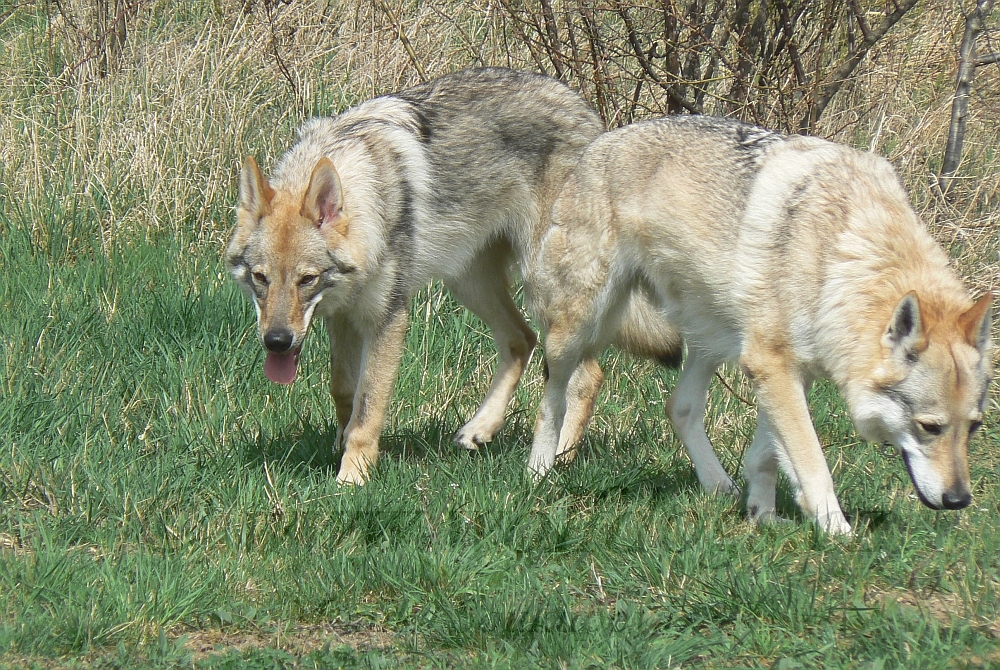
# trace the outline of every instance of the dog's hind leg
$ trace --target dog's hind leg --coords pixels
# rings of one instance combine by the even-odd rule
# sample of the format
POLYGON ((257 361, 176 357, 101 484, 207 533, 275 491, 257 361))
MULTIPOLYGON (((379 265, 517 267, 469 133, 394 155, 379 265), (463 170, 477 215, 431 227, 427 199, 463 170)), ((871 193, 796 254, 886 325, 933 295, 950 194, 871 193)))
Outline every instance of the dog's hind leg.
POLYGON ((753 440, 744 457, 743 474, 747 484, 747 495, 746 508, 748 519, 755 523, 777 520, 775 509, 775 500, 778 469, 778 451, 781 447, 777 443, 777 439, 770 426, 766 414, 760 411, 753 440))
POLYGON ((721 464, 709 440, 704 427, 704 419, 709 385, 719 362, 691 346, 673 395, 666 403, 666 412, 679 438, 686 448, 695 468, 700 483, 705 490, 712 493, 726 493, 738 495, 738 489, 721 464))
POLYGON ((498 351, 498 365, 490 387, 483 401, 471 419, 455 434, 453 441, 459 446, 473 450, 491 441, 503 423, 508 403, 530 358, 538 338, 525 321, 511 297, 506 272, 507 254, 495 245, 474 259, 469 270, 464 276, 445 283, 456 299, 480 318, 491 331, 498 351))

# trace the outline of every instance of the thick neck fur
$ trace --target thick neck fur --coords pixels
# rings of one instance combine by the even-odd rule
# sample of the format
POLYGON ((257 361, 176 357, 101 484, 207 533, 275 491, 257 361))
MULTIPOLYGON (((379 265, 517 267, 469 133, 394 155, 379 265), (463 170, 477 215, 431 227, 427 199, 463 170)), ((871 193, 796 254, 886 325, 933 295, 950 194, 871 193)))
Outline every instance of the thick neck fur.
POLYGON ((925 332, 929 339, 952 336, 958 316, 973 304, 967 293, 948 265, 947 256, 929 234, 909 205, 905 194, 888 165, 883 161, 855 153, 855 158, 876 163, 867 170, 872 178, 861 193, 851 193, 854 206, 836 240, 836 251, 829 266, 821 300, 820 328, 828 353, 824 366, 850 402, 861 389, 891 381, 892 371, 885 365, 887 354, 882 339, 897 304, 910 291, 916 291, 925 332))
POLYGON ((399 189, 394 186, 402 181, 402 170, 406 173, 419 212, 429 189, 419 178, 427 172, 422 166, 423 154, 416 141, 404 101, 387 97, 369 101, 336 117, 314 119, 306 122, 299 131, 299 139, 280 160, 273 173, 271 183, 277 193, 275 201, 288 201, 292 207, 301 202, 309 183, 312 169, 324 156, 333 162, 343 188, 344 210, 350 222, 345 238, 341 242, 336 253, 345 255, 357 269, 356 290, 365 293, 356 295, 355 304, 366 304, 374 310, 375 321, 386 308, 378 298, 389 292, 383 284, 395 284, 395 267, 385 262, 392 227, 398 223, 403 207, 412 206, 399 200, 399 189))
POLYGON ((372 196, 379 191, 379 174, 362 142, 355 138, 342 138, 335 142, 329 140, 335 134, 324 130, 324 126, 334 126, 342 117, 317 119, 307 122, 300 131, 299 141, 282 157, 271 178, 271 183, 277 194, 275 200, 286 201, 290 207, 300 206, 309 182, 312 169, 320 159, 327 157, 332 160, 343 186, 345 211, 352 221, 347 238, 352 242, 350 251, 351 259, 362 272, 376 265, 383 252, 384 235, 372 234, 383 229, 390 213, 373 208, 371 204, 381 202, 372 196))

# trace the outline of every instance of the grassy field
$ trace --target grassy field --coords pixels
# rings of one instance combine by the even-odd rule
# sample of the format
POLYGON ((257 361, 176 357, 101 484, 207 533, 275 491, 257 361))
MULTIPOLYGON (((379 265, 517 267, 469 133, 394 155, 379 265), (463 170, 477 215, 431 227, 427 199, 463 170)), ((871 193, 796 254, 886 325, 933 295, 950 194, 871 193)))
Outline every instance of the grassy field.
MULTIPOLYGON (((449 438, 485 394, 494 357, 488 332, 434 285, 413 300, 406 353, 373 481, 362 489, 337 487, 332 404, 326 391, 328 350, 321 328, 310 336, 297 383, 286 389, 264 379, 252 308, 224 273, 220 256, 231 222, 239 160, 248 151, 270 164, 303 117, 348 105, 399 84, 404 61, 396 46, 382 54, 382 80, 346 42, 303 42, 285 58, 310 87, 297 108, 266 52, 268 30, 223 10, 153 2, 133 35, 132 65, 112 79, 84 82, 64 77, 73 56, 38 4, 15 10, 0 22, 4 51, 0 74, 0 416, 0 664, 30 667, 336 668, 341 667, 778 667, 934 668, 1000 666, 1000 416, 995 385, 985 427, 970 446, 975 503, 960 513, 935 513, 920 505, 900 458, 856 437, 839 397, 825 384, 815 388, 810 401, 843 506, 858 532, 854 540, 831 540, 803 521, 782 482, 778 507, 793 523, 754 529, 737 503, 704 495, 662 412, 676 373, 609 351, 605 389, 580 459, 536 486, 523 469, 542 378, 536 356, 499 438, 479 455, 457 451, 449 438)), ((837 137, 891 156, 959 270, 979 289, 996 285, 1000 196, 994 127, 982 107, 970 124, 968 173, 977 180, 953 203, 935 203, 920 186, 937 159, 950 69, 907 94, 921 116, 887 98, 878 132, 860 123, 837 137)), ((746 380, 729 370, 713 388, 707 425, 728 470, 737 474, 756 414, 746 380)), ((918 72, 953 34, 912 56, 927 35, 914 22, 894 57, 918 72)), ((1000 99, 998 78, 983 77, 980 102, 1000 99)), ((459 57, 443 48, 439 70, 459 57)))

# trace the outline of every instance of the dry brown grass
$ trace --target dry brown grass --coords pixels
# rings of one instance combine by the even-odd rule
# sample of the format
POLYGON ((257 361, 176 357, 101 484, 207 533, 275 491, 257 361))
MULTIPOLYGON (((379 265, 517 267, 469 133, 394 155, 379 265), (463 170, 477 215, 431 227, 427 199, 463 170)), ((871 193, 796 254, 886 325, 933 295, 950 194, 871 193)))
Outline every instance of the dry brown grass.
MULTIPOLYGON (((290 142, 292 129, 304 116, 333 112, 364 99, 419 82, 418 68, 431 77, 468 65, 498 65, 538 69, 527 50, 503 33, 505 24, 495 2, 436 0, 416 4, 397 0, 338 3, 303 0, 289 3, 257 2, 250 13, 242 13, 243 2, 217 2, 202 9, 185 9, 163 1, 141 3, 118 73, 96 81, 85 67, 73 69, 89 52, 63 18, 38 16, 35 31, 15 30, 13 25, 43 11, 45 3, 20 8, 6 21, 0 147, 4 181, 11 194, 32 198, 71 175, 79 192, 109 202, 101 215, 107 237, 120 230, 194 228, 200 237, 220 238, 229 226, 224 207, 232 201, 235 170, 243 153, 255 153, 268 162, 290 142), (412 57, 398 36, 401 30, 412 47, 412 57)), ((973 262, 960 264, 981 290, 997 284, 996 246, 997 210, 1000 205, 1000 124, 1000 66, 979 69, 958 193, 951 203, 942 202, 931 187, 945 142, 964 2, 952 0, 919 7, 872 51, 820 122, 820 134, 886 155, 898 167, 915 200, 946 244, 957 243, 975 250, 973 262)))
MULTIPOLYGON (((100 79, 79 64, 87 49, 60 16, 45 17, 46 2, 21 6, 0 27, 5 46, 0 59, 0 193, 14 204, 12 220, 20 216, 43 246, 56 242, 45 217, 37 214, 57 206, 95 222, 106 250, 123 238, 163 231, 221 249, 231 225, 237 169, 244 155, 253 154, 267 166, 291 142, 295 127, 307 116, 335 113, 364 99, 419 82, 421 70, 429 78, 472 64, 538 69, 528 50, 507 35, 500 5, 487 0, 410 2, 403 0, 256 2, 247 14, 242 0, 222 0, 195 6, 159 0, 141 3, 117 72, 100 79)), ((897 166, 917 208, 977 293, 1000 286, 1000 123, 1000 66, 981 67, 975 84, 964 157, 952 199, 944 200, 934 186, 946 139, 964 2, 952 0, 919 6, 872 51, 821 119, 818 133, 886 156, 897 166)), ((644 108, 656 109, 657 101, 645 101, 644 108)), ((73 0, 78 13, 85 0, 73 0)))
POLYGON ((279 649, 298 656, 305 656, 312 652, 328 647, 348 646, 357 651, 390 649, 395 645, 393 636, 385 631, 368 627, 326 623, 311 625, 298 625, 286 630, 267 632, 260 631, 252 632, 246 631, 226 632, 218 629, 198 630, 179 633, 183 638, 183 648, 191 654, 191 661, 196 663, 210 657, 232 652, 245 652, 257 649, 279 649))

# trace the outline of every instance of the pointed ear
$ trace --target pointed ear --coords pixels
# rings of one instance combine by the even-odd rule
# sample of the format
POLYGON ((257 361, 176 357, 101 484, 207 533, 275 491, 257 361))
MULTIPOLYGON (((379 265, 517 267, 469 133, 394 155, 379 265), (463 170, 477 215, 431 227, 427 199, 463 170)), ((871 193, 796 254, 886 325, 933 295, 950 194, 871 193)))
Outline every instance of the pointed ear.
POLYGON ((915 291, 910 291, 900 300, 895 309, 882 339, 883 345, 890 347, 894 354, 898 352, 908 356, 921 351, 925 348, 927 343, 924 331, 918 297, 915 291))
POLYGON ((333 164, 329 159, 324 157, 318 161, 313 170, 308 188, 304 197, 300 213, 303 217, 312 221, 323 230, 335 229, 340 235, 346 235, 348 220, 343 210, 344 205, 342 188, 339 176, 333 164))
POLYGON ((984 295, 968 310, 958 318, 958 324, 965 336, 968 343, 981 351, 987 350, 990 339, 991 313, 991 302, 992 294, 988 292, 984 295))
POLYGON ((270 203, 275 193, 261 172, 256 161, 252 156, 248 156, 245 160, 241 171, 239 189, 239 207, 257 218, 263 217, 270 212, 270 203))

